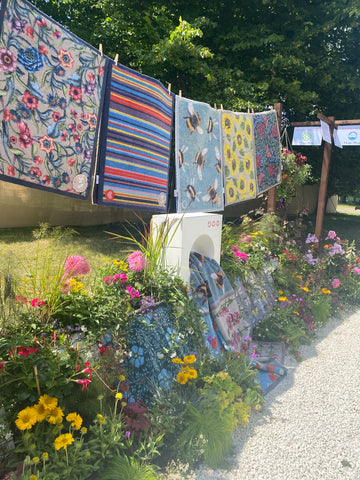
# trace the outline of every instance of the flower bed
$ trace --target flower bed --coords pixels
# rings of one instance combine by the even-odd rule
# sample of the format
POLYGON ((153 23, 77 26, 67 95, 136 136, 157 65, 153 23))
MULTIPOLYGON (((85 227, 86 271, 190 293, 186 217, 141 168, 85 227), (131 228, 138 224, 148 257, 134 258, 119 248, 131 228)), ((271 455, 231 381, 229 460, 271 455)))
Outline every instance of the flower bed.
POLYGON ((32 480, 66 478, 82 479, 163 478, 171 472, 179 478, 191 477, 190 468, 203 460, 212 467, 221 466, 231 449, 231 438, 234 427, 247 425, 252 411, 261 409, 264 399, 256 380, 251 355, 257 342, 283 340, 297 357, 300 343, 310 341, 319 326, 349 303, 359 304, 360 264, 353 246, 330 231, 321 246, 314 235, 307 235, 300 224, 286 224, 274 215, 244 217, 238 224, 224 226, 222 245, 222 267, 232 281, 241 278, 247 288, 251 289, 256 275, 271 268, 278 290, 268 316, 255 325, 252 338, 244 338, 242 352, 228 351, 218 357, 213 356, 203 340, 204 323, 183 281, 158 267, 159 252, 156 246, 148 242, 123 259, 109 259, 92 276, 86 259, 80 256, 67 257, 55 276, 47 281, 47 289, 28 288, 7 275, 1 293, 0 385, 1 393, 0 407, 5 408, 4 424, 7 428, 0 430, 0 444, 11 435, 16 444, 0 457, 4 469, 12 471, 11 477, 32 480), (139 394, 147 381, 147 395, 139 394))

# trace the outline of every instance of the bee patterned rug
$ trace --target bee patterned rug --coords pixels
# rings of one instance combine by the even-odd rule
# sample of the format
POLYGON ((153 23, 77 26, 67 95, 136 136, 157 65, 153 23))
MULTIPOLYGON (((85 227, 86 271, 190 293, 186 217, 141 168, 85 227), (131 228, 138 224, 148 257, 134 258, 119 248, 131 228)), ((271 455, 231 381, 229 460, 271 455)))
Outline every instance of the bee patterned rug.
POLYGON ((104 76, 108 59, 24 0, 3 0, 1 4, 0 23, 1 27, 0 64, 0 88, 1 102, 0 107, 1 131, 0 154, 0 180, 33 187, 80 198, 87 198, 90 188, 90 178, 96 144, 98 119, 101 111, 104 76))
POLYGON ((234 113, 229 111, 222 111, 221 117, 222 158, 223 156, 224 162, 225 205, 235 204, 247 200, 252 199, 256 197, 255 158, 255 148, 253 130, 253 116, 249 114, 234 113))
POLYGON ((121 65, 113 64, 111 77, 106 88, 109 93, 105 103, 103 124, 101 134, 102 139, 99 158, 99 183, 95 197, 96 203, 107 205, 165 213, 167 209, 168 193, 168 179, 173 111, 173 94, 169 93, 160 82, 121 65))
POLYGON ((207 212, 223 210, 224 206, 223 193, 220 128, 220 112, 212 108, 207 104, 190 100, 177 96, 175 111, 175 144, 177 212, 207 212))

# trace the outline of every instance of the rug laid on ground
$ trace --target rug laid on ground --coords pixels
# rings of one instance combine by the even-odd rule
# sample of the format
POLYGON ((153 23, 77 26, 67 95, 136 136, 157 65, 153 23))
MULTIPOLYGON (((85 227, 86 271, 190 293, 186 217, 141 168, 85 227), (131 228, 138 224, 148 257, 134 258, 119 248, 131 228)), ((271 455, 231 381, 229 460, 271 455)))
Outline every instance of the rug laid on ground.
MULTIPOLYGON (((189 343, 183 346, 176 330, 174 317, 171 313, 171 308, 164 304, 158 304, 145 312, 140 313, 131 321, 126 339, 130 351, 129 360, 125 365, 128 371, 127 380, 130 390, 125 395, 130 403, 140 400, 147 405, 151 405, 151 399, 157 389, 168 390, 179 370, 179 366, 172 362, 171 351, 183 356, 189 353, 191 347, 189 343)), ((102 338, 102 345, 106 347, 112 344, 112 336, 110 331, 102 338)))
MULTIPOLYGON (((280 343, 273 346, 269 343, 262 343, 256 346, 249 345, 252 329, 258 320, 252 319, 248 311, 243 312, 240 307, 242 299, 239 295, 239 290, 235 292, 220 265, 213 259, 191 252, 189 263, 191 271, 190 277, 191 295, 200 311, 208 329, 204 333, 204 340, 213 354, 220 355, 227 350, 242 353, 248 353, 250 362, 257 370, 257 379, 264 394, 271 390, 286 374, 286 370, 282 365, 284 348, 280 343), (251 354, 257 355, 252 358, 251 354)), ((250 298, 249 306, 255 304, 256 292, 243 290, 250 298)))
POLYGON ((1 95, 0 116, 2 120, 0 150, 0 179, 11 182, 80 198, 87 198, 89 190, 97 137, 98 119, 101 112, 104 76, 108 60, 95 49, 49 18, 25 0, 3 0, 1 4, 0 87, 1 95))
POLYGON ((235 204, 247 200, 252 199, 256 197, 255 158, 255 148, 253 130, 253 116, 249 114, 234 113, 229 111, 221 111, 221 118, 222 154, 224 169, 225 205, 235 204))
POLYGON ((177 212, 207 212, 218 211, 224 209, 221 151, 220 126, 220 112, 205 103, 199 102, 176 96, 175 117, 176 186, 177 212))
POLYGON ((254 131, 256 158, 256 169, 257 191, 257 195, 281 183, 281 158, 280 154, 281 148, 279 130, 276 111, 273 110, 265 112, 253 114, 254 122, 254 131))
POLYGON ((113 64, 111 76, 108 80, 107 93, 104 110, 104 117, 101 133, 101 140, 99 156, 99 167, 98 171, 99 181, 94 198, 95 202, 100 204, 165 213, 167 209, 168 195, 168 182, 173 110, 173 94, 169 93, 160 82, 121 65, 113 64))

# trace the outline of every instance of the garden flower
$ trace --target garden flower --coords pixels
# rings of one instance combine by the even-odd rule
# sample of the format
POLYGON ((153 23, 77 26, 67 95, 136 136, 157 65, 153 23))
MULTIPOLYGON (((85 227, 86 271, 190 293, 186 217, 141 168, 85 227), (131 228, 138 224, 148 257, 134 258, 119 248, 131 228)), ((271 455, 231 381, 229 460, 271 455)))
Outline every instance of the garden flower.
POLYGON ((172 359, 172 363, 178 364, 182 363, 182 360, 181 359, 176 357, 177 358, 172 359))
POLYGON ((43 307, 45 304, 45 302, 44 301, 37 298, 34 298, 30 303, 31 306, 35 308, 43 307))
POLYGON ((117 392, 115 396, 116 398, 120 400, 120 399, 124 398, 123 397, 122 393, 118 392, 117 392))
POLYGON ((331 291, 330 290, 326 288, 322 288, 322 292, 325 294, 331 294, 331 291))
POLYGON ((30 347, 22 347, 17 351, 18 355, 25 357, 29 356, 29 355, 37 352, 38 350, 38 348, 30 347))
POLYGON ((58 406, 57 406, 49 412, 49 417, 48 415, 47 420, 49 423, 54 425, 62 423, 64 414, 62 408, 58 406))
POLYGON ((315 234, 311 234, 309 233, 305 241, 305 243, 318 243, 319 241, 317 237, 316 238, 315 234))
POLYGON ((37 420, 37 415, 36 410, 32 407, 26 407, 26 408, 20 411, 15 422, 16 425, 19 430, 26 430, 31 429, 34 424, 35 426, 35 424, 37 420))
POLYGON ((305 258, 306 258, 308 263, 311 265, 315 265, 318 261, 318 259, 313 257, 311 252, 310 251, 309 249, 307 254, 305 254, 305 258))
POLYGON ((145 266, 145 259, 143 254, 140 250, 136 250, 127 258, 128 264, 130 269, 135 272, 139 272, 143 270, 145 266))
POLYGON ((333 246, 329 251, 329 255, 332 256, 336 255, 334 254, 339 254, 343 255, 344 253, 342 249, 341 245, 335 242, 333 246))
POLYGON ((133 287, 129 286, 125 288, 130 296, 130 299, 137 298, 141 297, 140 296, 139 292, 133 287))
POLYGON ((189 379, 196 379, 197 377, 197 373, 196 369, 192 368, 190 368, 186 370, 187 376, 188 374, 189 379))
POLYGON ((5 361, 1 361, 3 362, 0 362, 0 373, 2 371, 5 365, 5 361))
POLYGON ((332 287, 334 288, 338 288, 341 284, 340 280, 336 278, 335 278, 332 283, 332 287))
POLYGON ((178 383, 183 384, 181 385, 186 384, 189 378, 188 374, 186 372, 182 371, 178 372, 176 379, 178 383))
POLYGON ((42 405, 44 409, 45 410, 49 413, 52 410, 57 407, 58 403, 58 399, 54 397, 52 397, 46 394, 44 394, 39 398, 39 402, 38 403, 42 405))
POLYGON ((195 355, 191 354, 193 355, 188 355, 184 357, 184 363, 191 364, 195 362, 196 360, 196 359, 195 355))
POLYGON ((68 256, 64 263, 64 269, 65 271, 64 276, 69 277, 80 275, 84 275, 88 273, 90 270, 90 266, 86 259, 84 257, 74 255, 76 256, 68 256))
POLYGON ((355 267, 352 269, 354 270, 352 271, 358 275, 360 274, 360 267, 355 267))
POLYGON ((90 382, 91 384, 91 380, 89 379, 78 379, 76 380, 75 381, 75 382, 82 385, 82 390, 87 389, 89 388, 87 387, 90 382))
POLYGON ((244 233, 242 233, 239 238, 239 241, 245 243, 250 244, 252 240, 252 236, 250 235, 248 235, 244 233))
POLYGON ((81 416, 75 412, 71 413, 70 413, 66 416, 66 420, 69 422, 71 422, 71 426, 74 427, 75 427, 76 430, 79 430, 81 427, 83 420, 81 416))
POLYGON ((119 273, 121 274, 117 274, 113 277, 117 280, 119 279, 122 283, 125 283, 128 279, 127 275, 123 273, 119 273))
POLYGON ((327 238, 326 236, 326 240, 329 239, 335 239, 336 237, 337 236, 335 231, 331 230, 328 233, 327 238))
POLYGON ((238 252, 234 252, 234 255, 242 260, 247 260, 248 258, 248 254, 244 252, 242 252, 236 251, 238 252))
POLYGON ((74 441, 74 439, 71 433, 67 433, 61 435, 55 439, 54 444, 56 450, 60 450, 62 448, 66 449, 68 445, 72 444, 74 441))
POLYGON ((44 406, 44 404, 39 402, 38 404, 34 405, 34 408, 36 412, 36 419, 39 423, 43 421, 46 417, 48 413, 48 411, 44 406))

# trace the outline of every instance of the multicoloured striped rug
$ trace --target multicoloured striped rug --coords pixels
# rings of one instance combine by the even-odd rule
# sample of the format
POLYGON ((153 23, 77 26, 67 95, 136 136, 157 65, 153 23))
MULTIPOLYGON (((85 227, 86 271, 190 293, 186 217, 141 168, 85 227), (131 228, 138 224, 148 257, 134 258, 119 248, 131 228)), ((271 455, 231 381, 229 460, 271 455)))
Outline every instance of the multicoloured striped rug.
POLYGON ((25 0, 5 0, 1 2, 0 23, 1 27, 0 42, 0 89, 1 93, 0 114, 1 125, 0 144, 0 180, 85 199, 88 195, 97 137, 98 119, 101 111, 104 77, 108 60, 95 49, 52 20, 25 0))
POLYGON ((105 113, 101 133, 101 142, 99 156, 99 183, 95 199, 96 203, 128 208, 149 210, 162 213, 167 211, 168 193, 168 179, 173 109, 173 94, 169 93, 160 82, 121 65, 113 64, 107 90, 109 93, 104 106, 105 113))
POLYGON ((221 111, 221 125, 222 155, 224 162, 225 205, 235 204, 256 197, 255 160, 255 147, 253 129, 253 116, 250 114, 234 113, 230 111, 221 111))
POLYGON ((255 139, 256 161, 257 195, 281 183, 281 161, 280 152, 281 148, 279 131, 276 111, 273 110, 254 114, 254 133, 255 139))
POLYGON ((205 212, 218 211, 224 208, 221 152, 220 123, 220 112, 205 103, 197 102, 176 96, 175 121, 176 180, 177 212, 205 212))

